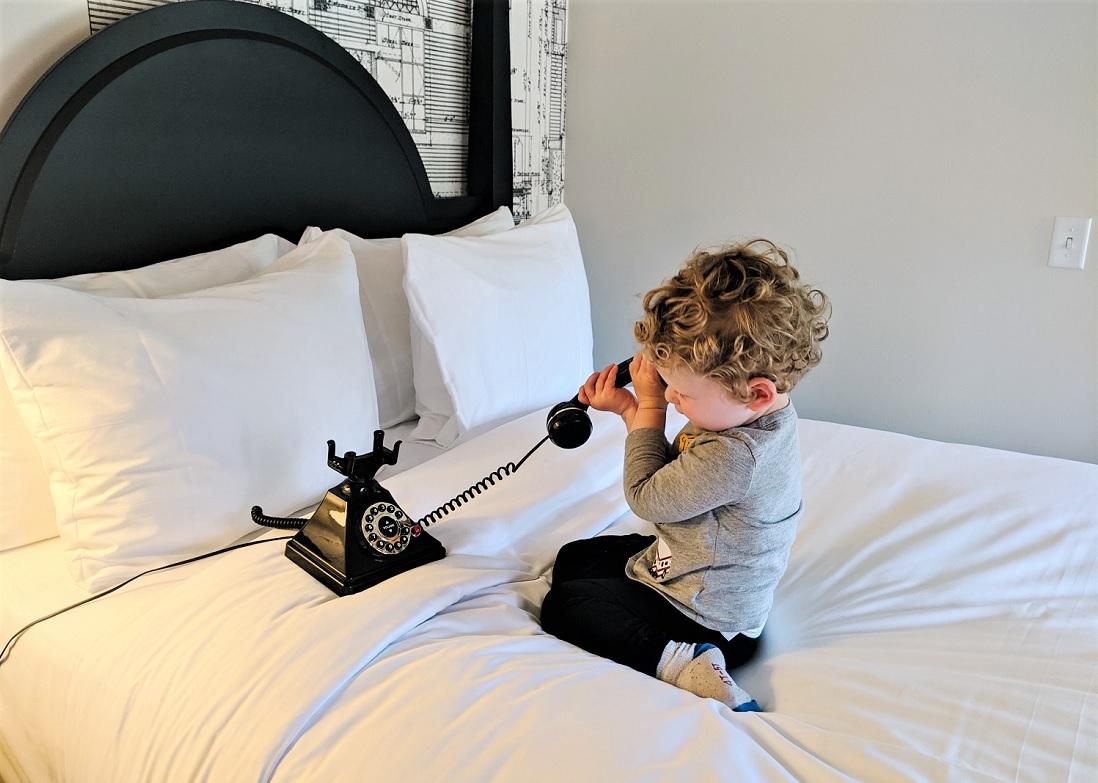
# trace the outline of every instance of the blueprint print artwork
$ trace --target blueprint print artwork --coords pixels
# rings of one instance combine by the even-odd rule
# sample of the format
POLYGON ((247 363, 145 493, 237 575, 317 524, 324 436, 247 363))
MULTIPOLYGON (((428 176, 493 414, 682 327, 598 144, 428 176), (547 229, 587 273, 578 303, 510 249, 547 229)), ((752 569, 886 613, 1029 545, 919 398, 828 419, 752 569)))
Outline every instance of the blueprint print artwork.
MULTIPOLYGON (((328 35, 357 59, 387 93, 407 125, 423 159, 435 196, 464 195, 468 121, 468 88, 471 0, 236 0, 271 7, 298 18, 328 35)), ((567 0, 510 0, 514 205, 515 218, 525 218, 559 202, 563 198, 567 21, 567 0)), ((134 12, 180 0, 88 0, 89 25, 92 33, 134 12)))
POLYGON ((512 152, 514 171, 514 210, 516 217, 523 219, 563 200, 564 172, 565 102, 567 38, 567 0, 512 0, 510 14, 510 36, 512 83, 512 152))

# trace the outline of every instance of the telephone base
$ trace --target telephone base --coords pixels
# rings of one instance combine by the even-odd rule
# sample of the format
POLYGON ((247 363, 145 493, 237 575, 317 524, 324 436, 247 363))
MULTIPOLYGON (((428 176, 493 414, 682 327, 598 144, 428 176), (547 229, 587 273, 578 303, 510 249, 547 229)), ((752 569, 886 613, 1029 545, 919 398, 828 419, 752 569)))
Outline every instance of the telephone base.
POLYGON ((312 546, 309 538, 298 534, 286 544, 285 556, 339 596, 356 593, 413 568, 441 559, 445 556, 445 549, 439 541, 423 531, 399 555, 384 559, 371 557, 361 558, 353 568, 345 570, 332 562, 312 546))

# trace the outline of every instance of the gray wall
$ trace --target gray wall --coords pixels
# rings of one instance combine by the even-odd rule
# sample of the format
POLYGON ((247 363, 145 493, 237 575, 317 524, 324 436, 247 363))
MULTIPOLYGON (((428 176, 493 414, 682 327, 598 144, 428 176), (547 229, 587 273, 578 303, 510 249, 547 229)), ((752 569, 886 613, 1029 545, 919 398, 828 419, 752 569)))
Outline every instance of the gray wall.
POLYGON ((89 35, 88 10, 87 0, 0 0, 0 125, 6 121, 24 94, 51 65, 71 48, 89 35))
POLYGON ((799 269, 833 298, 834 316, 823 363, 793 393, 802 416, 1035 453, 1098 462, 1098 227, 1084 272, 1046 267, 1054 216, 1098 217, 1098 2, 652 2, 641 0, 570 0, 566 200, 575 215, 591 282, 597 365, 618 360, 633 351, 631 328, 643 292, 673 272, 694 247, 734 237, 763 235, 791 248, 799 269))

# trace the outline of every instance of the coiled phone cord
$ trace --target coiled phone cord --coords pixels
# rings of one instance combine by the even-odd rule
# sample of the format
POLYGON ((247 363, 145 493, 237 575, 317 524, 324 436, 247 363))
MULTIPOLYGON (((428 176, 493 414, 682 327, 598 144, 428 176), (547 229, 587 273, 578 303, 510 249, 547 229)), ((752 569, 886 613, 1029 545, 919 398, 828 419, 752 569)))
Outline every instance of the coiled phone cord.
POLYGON ((415 523, 426 528, 479 495, 495 484, 503 478, 516 472, 531 455, 546 442, 550 439, 548 435, 540 441, 517 462, 509 462, 491 473, 481 480, 419 520, 415 523))
POLYGON ((265 527, 283 530, 298 530, 302 528, 308 520, 307 518, 291 517, 276 517, 265 515, 262 511, 260 506, 253 506, 251 510, 251 519, 257 524, 265 527))

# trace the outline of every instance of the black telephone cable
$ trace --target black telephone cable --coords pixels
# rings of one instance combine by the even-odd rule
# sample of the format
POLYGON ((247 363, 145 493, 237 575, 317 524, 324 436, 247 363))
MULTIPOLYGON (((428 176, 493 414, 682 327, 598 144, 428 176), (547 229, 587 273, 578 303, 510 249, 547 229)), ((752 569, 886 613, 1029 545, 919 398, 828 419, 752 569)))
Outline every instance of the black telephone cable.
POLYGON ((281 536, 273 538, 264 539, 236 544, 189 558, 146 570, 105 591, 91 596, 76 603, 39 618, 26 625, 13 634, 0 652, 0 666, 6 661, 17 640, 27 631, 38 624, 115 592, 146 575, 199 561, 217 555, 231 551, 274 541, 282 541, 289 540, 293 536, 281 536))

